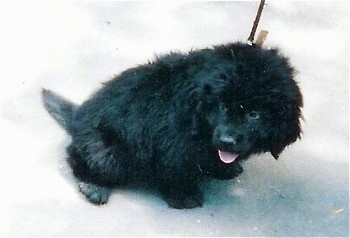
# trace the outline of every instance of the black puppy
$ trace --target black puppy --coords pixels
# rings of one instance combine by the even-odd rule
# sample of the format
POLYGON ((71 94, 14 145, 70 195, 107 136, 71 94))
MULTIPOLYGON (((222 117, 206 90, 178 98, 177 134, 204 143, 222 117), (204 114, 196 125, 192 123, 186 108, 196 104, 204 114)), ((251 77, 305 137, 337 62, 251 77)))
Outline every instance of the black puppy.
POLYGON ((48 90, 43 90, 43 98, 46 109, 72 137, 72 142, 68 149, 68 161, 79 184, 80 190, 93 204, 103 204, 107 202, 111 189, 119 185, 142 181, 157 187, 170 207, 177 208, 193 208, 202 205, 203 197, 197 185, 198 180, 204 176, 221 179, 230 179, 240 174, 242 170, 240 163, 252 154, 270 151, 276 159, 286 146, 297 140, 301 132, 300 124, 302 101, 302 96, 294 78, 294 71, 287 58, 281 55, 277 49, 264 49, 260 47, 234 43, 185 53, 172 53, 159 57, 153 62, 127 70, 107 83, 88 100, 80 106, 74 104, 48 90))

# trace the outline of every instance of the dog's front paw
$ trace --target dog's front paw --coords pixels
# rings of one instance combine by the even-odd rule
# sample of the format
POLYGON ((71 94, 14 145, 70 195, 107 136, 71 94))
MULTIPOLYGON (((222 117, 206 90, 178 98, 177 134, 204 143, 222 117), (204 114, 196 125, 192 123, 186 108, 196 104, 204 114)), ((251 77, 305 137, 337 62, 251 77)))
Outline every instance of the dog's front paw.
POLYGON ((89 201, 94 204, 97 205, 99 205, 106 204, 108 200, 111 190, 107 188, 91 184, 82 182, 80 182, 79 185, 79 189, 81 193, 85 195, 88 200, 89 201))
POLYGON ((189 209, 198 207, 202 207, 203 201, 203 197, 201 192, 199 191, 196 192, 196 193, 179 198, 169 197, 164 197, 165 200, 170 207, 177 209, 189 209))
POLYGON ((231 179, 239 175, 243 172, 243 169, 241 165, 239 164, 235 164, 235 165, 231 167, 231 168, 227 170, 225 175, 228 179, 231 179))
POLYGON ((238 176, 239 175, 243 172, 243 169, 241 165, 237 164, 234 164, 230 166, 225 166, 219 167, 215 169, 208 174, 207 176, 217 179, 224 180, 233 179, 233 178, 238 176))

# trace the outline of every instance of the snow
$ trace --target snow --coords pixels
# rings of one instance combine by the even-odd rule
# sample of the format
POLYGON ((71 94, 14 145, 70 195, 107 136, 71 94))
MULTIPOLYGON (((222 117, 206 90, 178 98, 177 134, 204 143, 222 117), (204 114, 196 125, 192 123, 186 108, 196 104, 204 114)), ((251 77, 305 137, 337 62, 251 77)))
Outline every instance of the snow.
POLYGON ((65 147, 69 142, 69 138, 44 110, 40 100, 40 91, 42 87, 51 89, 78 103, 82 102, 106 80, 128 68, 146 62, 155 56, 173 50, 184 51, 237 40, 246 41, 258 6, 257 2, 151 2, 48 1, 44 2, 30 1, 1 1, 0 6, 0 40, 2 85, 1 90, 1 210, 0 234, 8 236, 349 236, 349 24, 349 2, 282 2, 268 1, 264 10, 258 30, 265 29, 269 31, 264 47, 278 46, 291 60, 298 72, 298 81, 303 92, 305 101, 302 139, 286 149, 277 162, 269 154, 255 156, 244 165, 245 172, 238 178, 230 181, 205 181, 202 185, 205 196, 204 208, 188 210, 169 209, 165 203, 155 192, 134 188, 116 189, 107 205, 99 207, 91 205, 78 193, 69 170, 64 162, 65 147))

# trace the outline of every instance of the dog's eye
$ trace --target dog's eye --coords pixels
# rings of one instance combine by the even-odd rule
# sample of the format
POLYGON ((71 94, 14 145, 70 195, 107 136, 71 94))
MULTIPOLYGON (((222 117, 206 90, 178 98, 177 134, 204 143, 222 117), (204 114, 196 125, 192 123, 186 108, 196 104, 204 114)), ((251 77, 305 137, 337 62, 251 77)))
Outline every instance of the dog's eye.
POLYGON ((260 118, 260 113, 256 111, 252 111, 247 114, 248 119, 256 120, 260 118))
POLYGON ((223 80, 227 80, 227 78, 228 78, 226 74, 222 73, 220 73, 218 77, 219 79, 223 80))

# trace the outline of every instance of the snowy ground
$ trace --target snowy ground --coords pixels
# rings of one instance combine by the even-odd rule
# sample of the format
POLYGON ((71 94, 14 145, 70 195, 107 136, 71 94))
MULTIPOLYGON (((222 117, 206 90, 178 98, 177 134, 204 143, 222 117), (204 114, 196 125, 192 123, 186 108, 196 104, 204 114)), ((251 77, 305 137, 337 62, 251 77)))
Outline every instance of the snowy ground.
POLYGON ((45 87, 60 93, 76 102, 82 102, 104 81, 130 67, 153 58, 154 54, 175 50, 188 50, 247 38, 256 12, 258 2, 166 2, 162 3, 110 2, 87 2, 49 1, 40 3, 32 1, 2 1, 0 5, 1 90, 1 213, 0 235, 51 236, 349 236, 349 97, 349 6, 347 2, 267 2, 259 27, 270 31, 264 46, 278 46, 288 55, 299 72, 298 77, 305 99, 303 128, 304 134, 302 139, 288 148, 282 155, 279 161, 274 161, 269 154, 256 156, 245 164, 245 172, 237 179, 230 181, 204 181, 203 186, 205 193, 205 207, 191 210, 172 210, 153 192, 136 189, 116 190, 107 205, 99 207, 88 204, 76 190, 69 172, 64 163, 64 148, 69 142, 69 138, 45 112, 40 102, 40 89, 45 87))

